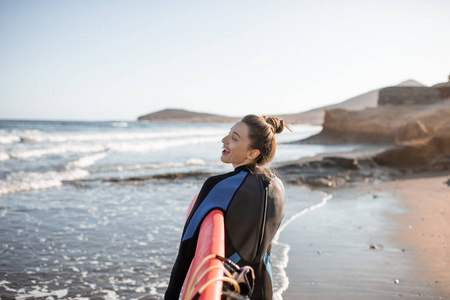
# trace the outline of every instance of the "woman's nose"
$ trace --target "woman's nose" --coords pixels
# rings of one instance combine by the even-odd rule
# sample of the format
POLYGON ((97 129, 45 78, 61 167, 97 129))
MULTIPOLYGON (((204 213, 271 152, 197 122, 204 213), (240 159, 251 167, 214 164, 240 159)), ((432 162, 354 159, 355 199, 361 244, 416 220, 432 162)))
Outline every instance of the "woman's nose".
POLYGON ((229 135, 225 136, 222 138, 222 143, 224 143, 225 144, 228 136, 229 135))

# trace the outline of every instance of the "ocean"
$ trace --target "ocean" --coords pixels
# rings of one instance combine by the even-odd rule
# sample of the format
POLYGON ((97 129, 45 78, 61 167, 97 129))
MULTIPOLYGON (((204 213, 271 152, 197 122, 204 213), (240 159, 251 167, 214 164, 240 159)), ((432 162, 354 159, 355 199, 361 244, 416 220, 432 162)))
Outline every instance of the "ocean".
MULTIPOLYGON (((165 291, 176 254, 188 206, 191 200, 198 192, 207 176, 232 171, 232 166, 221 163, 222 137, 227 134, 232 124, 214 123, 178 123, 122 122, 16 121, 0 120, 0 299, 162 299, 165 291), (201 175, 173 179, 153 176, 193 172, 201 175)), ((350 151, 352 146, 333 146, 288 144, 321 131, 321 126, 295 125, 293 133, 286 131, 278 136, 278 147, 274 162, 289 161, 326 152, 350 151)), ((298 217, 312 207, 324 204, 327 199, 326 195, 310 192, 299 186, 286 185, 285 219, 279 234, 292 218, 298 217)), ((275 299, 282 299, 282 292, 288 287, 289 279, 284 271, 289 260, 289 245, 278 242, 275 238, 272 257, 275 299)))

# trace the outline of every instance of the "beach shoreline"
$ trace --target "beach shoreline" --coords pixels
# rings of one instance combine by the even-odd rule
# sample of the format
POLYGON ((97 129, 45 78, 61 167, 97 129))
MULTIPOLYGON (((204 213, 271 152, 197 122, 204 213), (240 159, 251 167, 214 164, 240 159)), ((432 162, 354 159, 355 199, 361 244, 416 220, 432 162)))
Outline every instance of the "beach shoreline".
POLYGON ((437 172, 404 175, 385 182, 363 182, 356 184, 350 184, 332 191, 333 198, 324 206, 308 213, 293 221, 280 235, 280 241, 290 245, 289 260, 286 272, 289 279, 289 286, 282 296, 284 300, 303 299, 396 299, 403 297, 407 299, 450 299, 450 254, 448 244, 450 233, 450 226, 445 217, 450 211, 450 188, 446 183, 450 177, 448 173, 437 172))

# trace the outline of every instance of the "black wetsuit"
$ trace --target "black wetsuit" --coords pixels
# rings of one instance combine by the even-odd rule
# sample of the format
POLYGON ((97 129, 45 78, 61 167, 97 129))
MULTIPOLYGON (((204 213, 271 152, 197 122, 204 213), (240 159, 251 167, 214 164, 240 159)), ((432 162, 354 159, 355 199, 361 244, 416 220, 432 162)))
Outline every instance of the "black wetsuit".
POLYGON ((275 234, 280 224, 284 214, 284 190, 281 182, 274 176, 270 178, 264 175, 250 172, 246 165, 237 168, 232 172, 208 178, 201 189, 196 202, 185 224, 177 258, 173 267, 168 288, 165 294, 165 300, 178 299, 186 275, 189 268, 195 252, 200 224, 209 212, 218 208, 224 212, 225 228, 225 256, 242 266, 249 265, 255 270, 255 289, 250 299, 272 299, 272 278, 269 261, 271 241, 275 234))

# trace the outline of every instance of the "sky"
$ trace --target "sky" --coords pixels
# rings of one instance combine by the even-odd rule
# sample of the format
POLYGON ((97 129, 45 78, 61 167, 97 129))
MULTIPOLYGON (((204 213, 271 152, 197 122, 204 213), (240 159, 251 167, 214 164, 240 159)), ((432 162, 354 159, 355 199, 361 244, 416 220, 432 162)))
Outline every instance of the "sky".
POLYGON ((227 1, 85 0, 72 1, 54 0, 0 0, 0 119, 65 120, 135 120, 138 116, 168 108, 176 108, 232 116, 250 114, 273 114, 296 113, 340 102, 369 91, 413 79, 427 86, 447 81, 450 74, 450 0, 349 0, 335 1, 311 0, 281 1, 231 0, 227 1))

